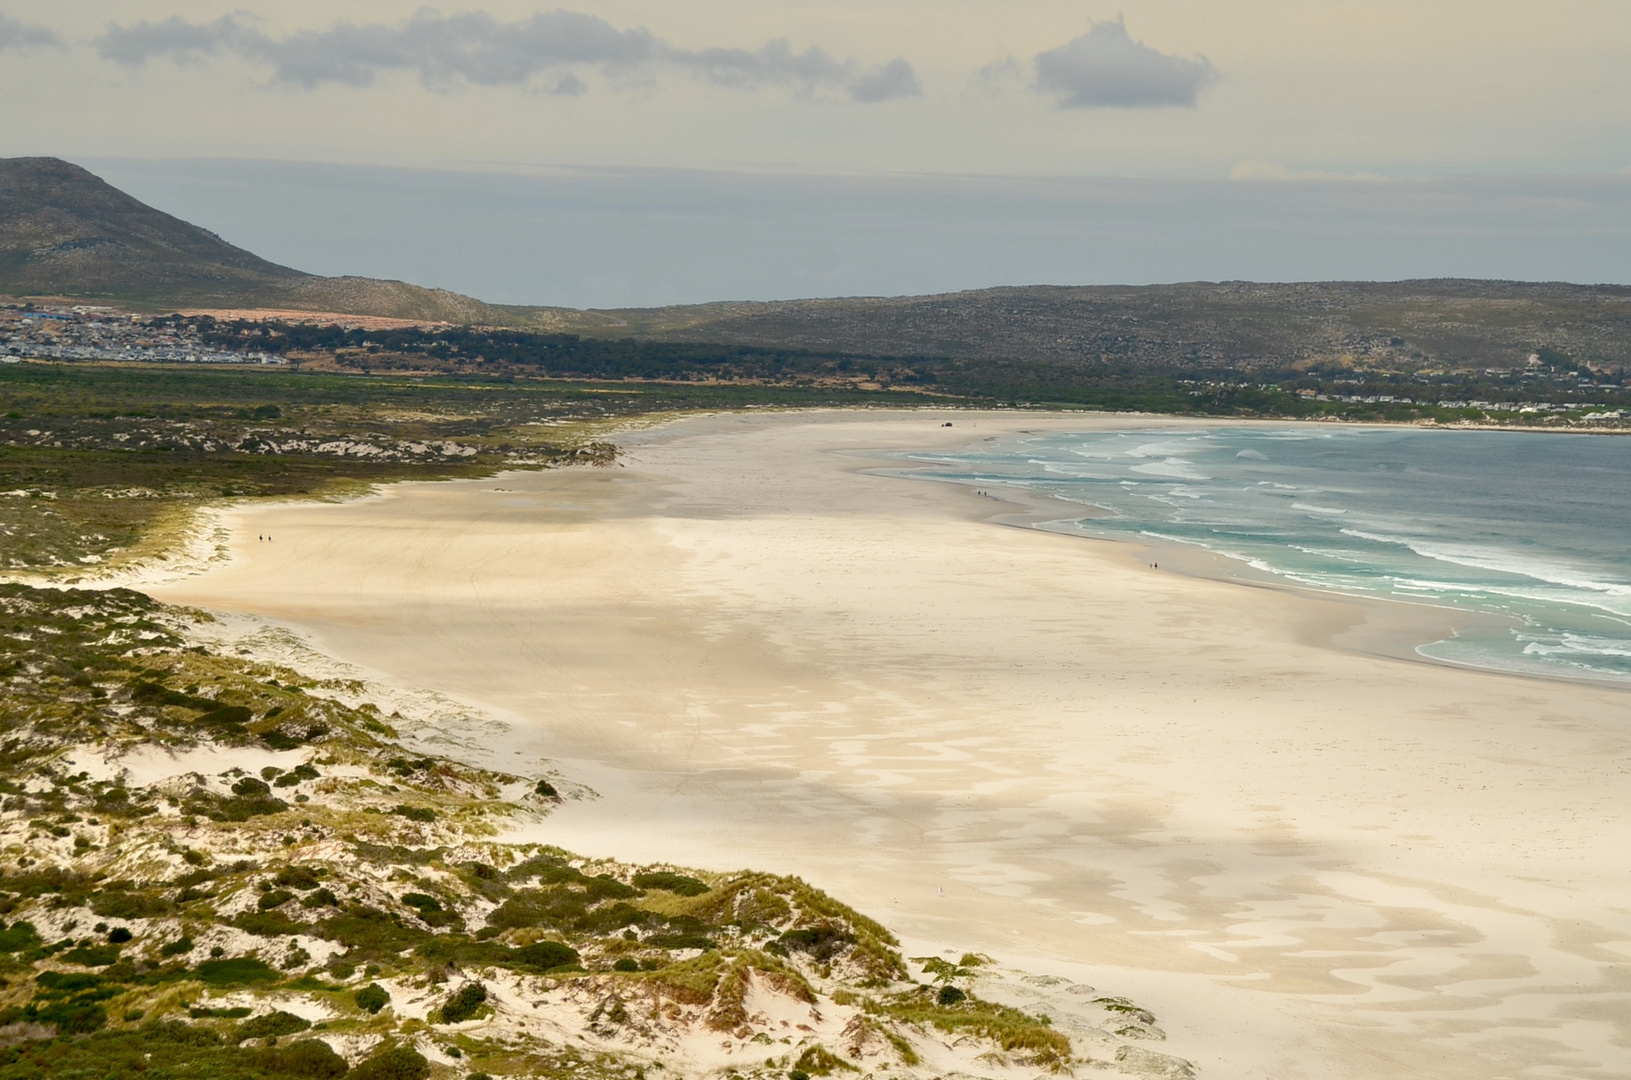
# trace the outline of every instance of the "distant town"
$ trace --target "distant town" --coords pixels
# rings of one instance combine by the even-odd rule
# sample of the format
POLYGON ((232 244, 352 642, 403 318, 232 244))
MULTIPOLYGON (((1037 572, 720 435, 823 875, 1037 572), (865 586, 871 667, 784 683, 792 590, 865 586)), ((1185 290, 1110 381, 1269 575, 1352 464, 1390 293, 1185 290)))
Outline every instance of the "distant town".
MULTIPOLYGON (((871 390, 896 385, 946 398, 988 388, 958 385, 952 364, 932 358, 855 357, 847 354, 606 339, 359 316, 274 311, 190 311, 161 315, 134 314, 108 305, 0 304, 0 364, 25 360, 267 366, 360 373, 469 374, 577 379, 628 379, 851 383, 871 390)), ((1246 414, 1361 420, 1497 423, 1502 425, 1623 430, 1631 421, 1631 380, 1623 369, 1598 369, 1544 348, 1513 367, 1451 371, 1309 364, 1270 373, 1273 363, 1258 361, 1256 372, 1234 371, 1193 378, 1176 369, 1166 374, 1168 394, 1120 394, 1122 386, 1150 386, 1150 374, 1122 371, 1103 381, 1109 393, 1086 395, 1078 406, 1165 413, 1246 414)), ((1092 374, 1095 364, 1084 358, 1078 373, 1092 374)))
POLYGON ((284 359, 262 351, 225 349, 204 344, 198 320, 175 316, 135 316, 110 307, 86 305, 62 306, 14 305, 0 308, 0 360, 40 359, 223 364, 284 364, 284 359))

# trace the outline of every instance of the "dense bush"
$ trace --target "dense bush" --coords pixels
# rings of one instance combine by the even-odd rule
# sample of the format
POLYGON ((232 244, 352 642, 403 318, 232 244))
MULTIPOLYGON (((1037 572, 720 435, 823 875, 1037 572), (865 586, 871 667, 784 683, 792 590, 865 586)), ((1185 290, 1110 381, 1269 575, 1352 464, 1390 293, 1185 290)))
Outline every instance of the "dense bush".
POLYGON ((281 869, 274 880, 275 885, 300 891, 306 891, 317 888, 320 883, 319 875, 309 867, 297 865, 289 865, 281 869))
POLYGON ((276 981, 279 977, 277 972, 262 960, 245 957, 208 960, 200 964, 192 974, 192 978, 213 986, 248 985, 276 981))
POLYGON ((689 876, 667 871, 637 873, 633 879, 633 884, 639 888, 664 890, 683 896, 698 896, 708 891, 708 885, 697 879, 689 876))
POLYGON ((261 895, 257 902, 257 907, 263 911, 274 909, 294 899, 295 893, 285 889, 274 889, 261 895))
POLYGON ((280 1036, 307 1030, 311 1026, 310 1021, 280 1009, 245 1021, 235 1028, 232 1037, 232 1042, 240 1042, 250 1039, 280 1036))
POLYGON ((509 959, 513 965, 545 971, 555 968, 576 965, 580 962, 579 952, 563 943, 552 941, 541 941, 529 945, 517 947, 510 951, 509 959))
POLYGON ((389 993, 377 984, 371 983, 355 991, 353 996, 354 1002, 358 1007, 371 1014, 378 1014, 391 1000, 389 993))
POLYGON ((854 935, 842 928, 830 926, 816 926, 791 930, 780 936, 777 943, 788 950, 802 952, 821 962, 827 961, 854 943, 854 935))
POLYGON ((183 936, 165 944, 159 950, 160 955, 166 957, 180 955, 190 952, 194 946, 193 940, 187 934, 183 936))
POLYGON ((322 1040, 309 1039, 298 1041, 284 1048, 271 1048, 260 1051, 255 1060, 260 1067, 270 1073, 316 1080, 327 1080, 344 1076, 349 1070, 347 1062, 322 1040))
POLYGON ((466 984, 448 998, 441 1008, 442 1023, 455 1024, 473 1018, 482 1005, 486 1002, 488 994, 484 985, 478 982, 472 982, 466 984))
MULTIPOLYGON (((100 1080, 129 1077, 150 1080, 333 1080, 348 1075, 347 1062, 323 1041, 303 1040, 281 1048, 249 1048, 224 1044, 212 1030, 176 1021, 146 1023, 141 1028, 99 1032, 88 1037, 51 1039, 0 1050, 0 1080, 100 1080)), ((375 1080, 423 1080, 429 1071, 380 1074, 375 1080)))
POLYGON ((31 922, 20 920, 0 931, 0 952, 16 952, 38 947, 43 942, 35 928, 31 922))
POLYGON ((377 1053, 359 1064, 349 1075, 350 1080, 426 1080, 430 1074, 429 1062, 423 1055, 410 1047, 395 1047, 377 1053))

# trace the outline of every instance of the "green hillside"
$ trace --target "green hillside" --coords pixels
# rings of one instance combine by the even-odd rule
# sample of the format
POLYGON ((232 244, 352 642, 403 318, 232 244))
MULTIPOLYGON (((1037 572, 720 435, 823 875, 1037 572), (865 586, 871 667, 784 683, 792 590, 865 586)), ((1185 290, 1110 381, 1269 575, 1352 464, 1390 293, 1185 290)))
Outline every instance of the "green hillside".
POLYGON ((0 158, 0 294, 122 304, 151 309, 182 307, 269 307, 467 323, 508 321, 513 315, 460 294, 395 282, 353 277, 326 278, 275 264, 228 243, 213 233, 143 204, 82 168, 57 158, 0 158))

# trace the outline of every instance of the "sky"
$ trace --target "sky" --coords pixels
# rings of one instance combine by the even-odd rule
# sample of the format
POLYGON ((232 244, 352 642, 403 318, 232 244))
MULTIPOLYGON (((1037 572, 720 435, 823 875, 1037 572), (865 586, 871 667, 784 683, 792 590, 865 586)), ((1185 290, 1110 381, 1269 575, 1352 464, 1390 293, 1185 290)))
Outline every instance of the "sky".
POLYGON ((364 272, 453 287, 498 300, 607 305, 800 295, 913 292, 1007 283, 1438 275, 1631 281, 1631 5, 1621 0, 1462 0, 1131 0, 1113 5, 1047 0, 565 0, 563 6, 503 0, 433 6, 388 0, 66 0, 50 5, 0 0, 0 155, 50 154, 87 164, 139 196, 271 257, 322 273, 364 272))

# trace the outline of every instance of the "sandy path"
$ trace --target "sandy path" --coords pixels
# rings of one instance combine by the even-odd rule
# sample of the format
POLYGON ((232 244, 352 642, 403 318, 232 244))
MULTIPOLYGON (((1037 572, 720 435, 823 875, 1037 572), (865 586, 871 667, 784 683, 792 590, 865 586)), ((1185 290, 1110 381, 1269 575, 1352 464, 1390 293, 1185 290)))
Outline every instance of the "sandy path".
POLYGON ((1085 426, 1082 419, 957 414, 951 431, 925 413, 694 419, 634 438, 627 468, 508 476, 496 481, 401 486, 366 502, 242 511, 232 564, 154 591, 169 600, 264 615, 303 629, 318 648, 390 678, 479 705, 512 725, 494 758, 520 769, 549 757, 605 795, 555 815, 537 835, 590 853, 797 872, 886 920, 911 940, 987 951, 1137 997, 1159 1015, 1175 1052, 1212 1077, 1631 1077, 1631 694, 1347 654, 1318 643, 1357 616, 1352 606, 1147 570, 1134 549, 988 524, 1000 505, 958 488, 858 473, 878 463, 840 450, 924 445, 1024 428, 1085 426))

